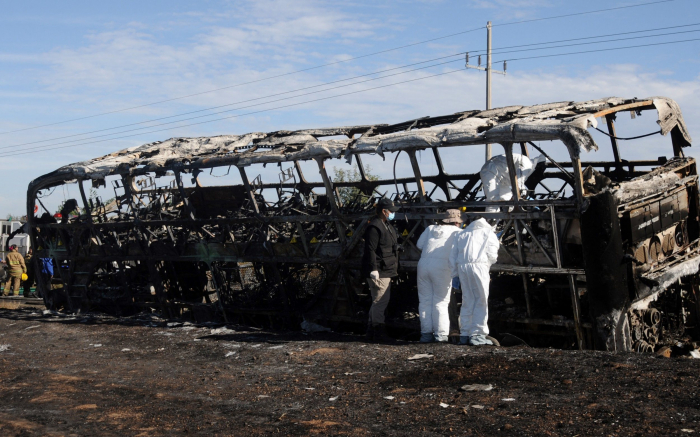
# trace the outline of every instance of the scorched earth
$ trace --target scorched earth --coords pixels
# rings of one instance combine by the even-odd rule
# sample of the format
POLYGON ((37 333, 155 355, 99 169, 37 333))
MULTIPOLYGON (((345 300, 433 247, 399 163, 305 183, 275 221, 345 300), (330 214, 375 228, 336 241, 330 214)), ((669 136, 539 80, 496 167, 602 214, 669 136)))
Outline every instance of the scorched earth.
POLYGON ((357 335, 268 331, 243 326, 199 325, 164 321, 150 314, 127 318, 92 315, 66 315, 30 309, 0 310, 0 435, 107 435, 124 436, 314 434, 343 435, 521 435, 545 436, 604 435, 693 435, 700 432, 700 360, 684 357, 660 358, 646 354, 534 349, 524 345, 509 347, 478 347, 402 342, 392 345, 367 344, 357 335))

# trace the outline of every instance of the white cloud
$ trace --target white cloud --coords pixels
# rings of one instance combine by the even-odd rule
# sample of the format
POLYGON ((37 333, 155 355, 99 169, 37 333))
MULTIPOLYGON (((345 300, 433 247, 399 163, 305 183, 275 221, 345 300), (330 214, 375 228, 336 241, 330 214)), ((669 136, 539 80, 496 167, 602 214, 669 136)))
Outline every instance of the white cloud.
MULTIPOLYGON (((380 25, 371 21, 345 14, 333 8, 312 2, 276 1, 244 2, 225 14, 229 19, 211 26, 205 26, 205 30, 188 37, 177 46, 158 42, 158 31, 152 31, 141 23, 132 23, 125 28, 91 35, 83 47, 56 50, 40 57, 32 57, 27 60, 40 58, 52 65, 52 72, 45 76, 44 82, 52 91, 83 90, 89 89, 105 95, 117 89, 123 94, 128 92, 145 93, 150 96, 168 94, 181 95, 184 85, 190 90, 226 78, 227 72, 236 71, 237 82, 244 81, 265 71, 276 70, 272 65, 283 65, 276 69, 289 70, 285 65, 315 63, 314 54, 305 52, 303 48, 311 42, 344 42, 367 37, 375 33, 380 25)), ((342 57, 343 53, 336 53, 335 57, 342 57)))

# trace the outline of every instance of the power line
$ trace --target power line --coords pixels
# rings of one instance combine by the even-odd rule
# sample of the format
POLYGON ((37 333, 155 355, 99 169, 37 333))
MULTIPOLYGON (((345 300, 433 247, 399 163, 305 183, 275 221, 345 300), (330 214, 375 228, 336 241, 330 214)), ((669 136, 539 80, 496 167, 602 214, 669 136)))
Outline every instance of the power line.
POLYGON ((695 30, 691 30, 651 35, 646 35, 613 39, 597 41, 593 41, 578 43, 566 44, 547 47, 534 48, 513 50, 507 51, 492 50, 492 53, 497 54, 516 53, 538 50, 547 50, 555 48, 569 47, 578 46, 586 44, 598 44, 622 41, 634 39, 649 38, 662 36, 666 36, 690 33, 695 33, 700 32, 700 28, 695 30))
MULTIPOLYGON (((213 110, 240 104, 298 92, 343 82, 427 63, 462 55, 466 52, 458 53, 373 72, 292 90, 235 102, 183 113, 112 127, 30 142, 3 147, 6 149, 35 144, 83 136, 95 133, 103 132, 160 121, 213 110)), ((507 46, 492 52, 496 54, 548 49, 580 45, 584 43, 574 44, 569 44, 547 47, 508 51, 504 49, 554 44, 561 42, 567 42, 593 39, 614 36, 625 35, 696 26, 700 25, 700 23, 689 24, 603 35, 576 38, 511 46, 507 46)), ((636 37, 612 39, 592 42, 594 44, 598 44, 638 38, 646 38, 696 32, 700 30, 689 30, 691 31, 674 32, 652 35, 644 35, 636 37)), ((118 132, 111 135, 145 129, 215 115, 231 111, 220 111, 200 116, 177 120, 170 123, 164 123, 133 130, 118 132)), ((76 138, 78 139, 56 144, 63 144, 76 141, 83 141, 87 138, 76 138)), ((306 93, 298 96, 291 96, 290 98, 300 97, 312 93, 306 93)), ((317 92, 322 92, 339 88, 335 87, 317 92)), ((247 108, 251 106, 246 106, 241 108, 233 108, 232 110, 247 108)), ((480 53, 480 51, 471 51, 468 53, 480 53)), ((91 138, 99 138, 108 135, 103 135, 91 138)), ((33 147, 26 150, 37 148, 33 147)), ((416 70, 410 70, 406 73, 416 70)), ((434 66, 443 64, 435 64, 434 66)))
MULTIPOLYGON (((215 89, 172 98, 135 106, 62 121, 10 131, 0 132, 0 135, 19 132, 36 129, 113 114, 165 103, 233 88, 287 76, 352 61, 398 50, 444 39, 480 30, 483 26, 446 35, 379 51, 342 60, 332 62, 290 72, 249 81, 215 89)), ((568 14, 532 19, 492 25, 495 26, 504 26, 549 20, 605 12, 639 7, 676 1, 674 0, 659 0, 644 3, 568 14)))
MULTIPOLYGON (((385 85, 335 95, 276 107, 221 118, 214 120, 210 120, 174 127, 176 128, 187 127, 218 121, 236 118, 249 115, 301 105, 336 98, 389 87, 445 75, 463 71, 465 70, 461 69, 452 70, 423 77, 407 80, 385 85)), ((68 148, 88 144, 92 144, 126 138, 144 134, 148 134, 173 129, 171 128, 165 128, 148 132, 128 135, 119 137, 64 146, 41 150, 39 152, 68 148)), ((31 153, 36 153, 36 151, 24 151, 15 153, 0 153, 0 157, 20 155, 31 153)))
POLYGON ((492 27, 499 26, 504 26, 534 22, 546 20, 570 17, 597 13, 601 12, 605 12, 630 8, 650 5, 675 1, 676 0, 661 0, 659 1, 655 1, 644 3, 610 8, 591 11, 567 14, 549 17, 532 19, 524 20, 513 22, 498 24, 493 24, 492 27))
MULTIPOLYGON (((545 42, 533 43, 502 47, 492 50, 501 50, 533 46, 551 44, 586 40, 633 34, 650 32, 689 27, 700 26, 700 23, 691 23, 693 24, 688 24, 673 26, 625 32, 585 37, 581 37, 545 42)), ((470 55, 472 53, 477 54, 486 52, 484 49, 479 51, 469 51, 470 55)))
MULTIPOLYGON (((22 149, 25 150, 42 150, 48 147, 91 139, 95 139, 129 132, 133 132, 147 129, 151 129, 155 127, 168 125, 217 115, 234 111, 262 105, 296 98, 360 84, 368 82, 426 69, 459 61, 462 58, 448 61, 391 74, 343 85, 297 95, 235 108, 202 115, 144 127, 126 130, 118 132, 100 135, 41 146, 36 146, 22 149)), ((17 147, 18 145, 6 147, 5 149, 17 147)))
MULTIPOLYGON (((235 105, 293 93, 343 82, 409 67, 457 56, 462 56, 466 52, 462 52, 444 56, 401 66, 390 68, 348 78, 332 81, 288 91, 268 95, 202 109, 133 123, 75 134, 13 145, 3 148, 10 148, 64 139, 112 130, 154 122, 197 113, 209 111, 235 105)), ((214 115, 222 112, 208 114, 203 116, 214 115)), ((175 122, 184 121, 190 119, 176 120, 175 122)), ((293 96, 289 98, 298 97, 299 96, 293 96)), ((75 141, 81 141, 80 138, 75 141)), ((320 92, 327 90, 321 90, 320 92)))
POLYGON ((183 99, 251 84, 274 79, 299 73, 356 60, 406 48, 431 42, 475 31, 482 29, 482 27, 472 29, 427 40, 388 49, 333 62, 268 77, 201 92, 163 100, 141 105, 131 107, 68 120, 5 132, 0 132, 1 135, 42 128, 70 122, 83 120, 111 114, 118 113, 183 99))
MULTIPOLYGON (((354 91, 286 105, 254 111, 242 114, 194 123, 135 134, 100 140, 57 147, 45 148, 37 152, 42 152, 80 146, 88 144, 92 144, 120 139, 127 138, 143 134, 147 134, 169 130, 175 128, 187 127, 235 118, 275 110, 321 101, 374 90, 444 75, 453 73, 465 70, 459 69, 427 76, 361 90, 354 91)), ((512 61, 571 55, 577 54, 590 53, 646 47, 681 43, 695 41, 700 41, 700 38, 683 40, 621 47, 604 49, 535 56, 512 59, 507 60, 512 61)), ((31 153, 36 153, 37 151, 24 151, 13 153, 0 153, 0 157, 9 157, 31 153)), ((42 147, 48 147, 52 145, 42 147)))
POLYGON ((637 45, 613 48, 591 50, 548 55, 543 55, 528 57, 508 59, 497 61, 495 63, 506 61, 510 62, 514 61, 552 57, 579 54, 610 51, 626 49, 645 47, 664 45, 688 42, 695 41, 700 41, 700 38, 696 38, 694 39, 690 39, 675 41, 637 45))

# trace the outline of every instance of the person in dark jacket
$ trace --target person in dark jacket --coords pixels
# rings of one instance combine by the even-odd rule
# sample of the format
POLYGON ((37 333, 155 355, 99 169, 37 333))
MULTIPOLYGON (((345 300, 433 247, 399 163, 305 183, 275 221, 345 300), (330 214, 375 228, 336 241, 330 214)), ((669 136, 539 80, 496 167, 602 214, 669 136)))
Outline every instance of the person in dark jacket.
POLYGON ((34 284, 35 280, 35 272, 32 258, 33 256, 33 249, 29 247, 27 253, 24 258, 27 271, 27 280, 22 282, 23 291, 23 295, 25 298, 30 297, 36 297, 36 294, 31 292, 31 288, 34 284))
POLYGON ((396 230, 389 222, 393 219, 395 213, 399 208, 390 199, 382 197, 377 203, 376 207, 377 215, 369 221, 364 237, 365 243, 362 264, 362 272, 368 283, 372 299, 372 304, 369 311, 367 335, 367 339, 371 341, 385 341, 390 339, 386 336, 384 325, 385 319, 385 313, 390 297, 391 278, 398 275, 398 251, 399 247, 396 230))

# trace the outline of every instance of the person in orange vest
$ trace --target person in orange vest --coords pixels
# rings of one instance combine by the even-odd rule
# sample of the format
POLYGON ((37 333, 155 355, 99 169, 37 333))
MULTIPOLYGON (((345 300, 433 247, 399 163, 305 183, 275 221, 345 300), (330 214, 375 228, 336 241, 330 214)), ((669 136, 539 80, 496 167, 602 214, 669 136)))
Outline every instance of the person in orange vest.
POLYGON ((6 257, 6 263, 9 269, 9 277, 4 288, 3 296, 10 296, 10 285, 13 285, 14 295, 19 295, 20 282, 22 277, 27 271, 23 256, 17 252, 17 245, 12 245, 9 252, 6 257))

